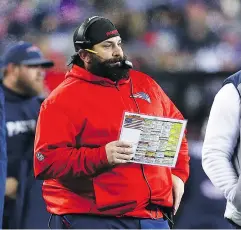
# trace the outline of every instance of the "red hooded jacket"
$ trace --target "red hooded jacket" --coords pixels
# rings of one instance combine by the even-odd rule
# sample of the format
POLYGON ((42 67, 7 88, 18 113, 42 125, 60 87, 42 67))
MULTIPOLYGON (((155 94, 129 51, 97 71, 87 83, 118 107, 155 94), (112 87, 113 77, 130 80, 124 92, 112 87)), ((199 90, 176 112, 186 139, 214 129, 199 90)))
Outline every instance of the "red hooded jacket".
MULTIPOLYGON (((44 179, 43 194, 49 212, 54 214, 83 213, 118 216, 132 216, 146 218, 154 218, 153 213, 144 208, 150 203, 169 207, 173 206, 172 187, 172 173, 186 182, 189 174, 189 164, 188 147, 186 138, 183 139, 177 163, 175 168, 171 168, 130 163, 118 165, 113 167, 109 166, 105 150, 105 145, 112 141, 118 140, 124 111, 137 112, 137 105, 143 114, 172 118, 183 119, 181 114, 155 81, 148 76, 140 72, 131 70, 129 79, 122 80, 116 85, 111 80, 96 76, 82 68, 75 65, 66 75, 66 79, 56 88, 42 104, 36 131, 34 161, 34 171, 37 178, 44 179), (141 98, 132 98, 131 96, 139 92, 143 92, 150 96, 150 102, 141 98)), ((161 211, 155 212, 155 217, 162 217, 161 211)))

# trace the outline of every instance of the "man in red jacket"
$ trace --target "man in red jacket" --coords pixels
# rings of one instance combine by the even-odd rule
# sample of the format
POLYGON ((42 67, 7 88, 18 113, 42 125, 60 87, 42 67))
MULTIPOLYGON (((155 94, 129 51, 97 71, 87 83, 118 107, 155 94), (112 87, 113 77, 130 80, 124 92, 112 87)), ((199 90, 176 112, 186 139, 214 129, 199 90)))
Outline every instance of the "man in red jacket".
POLYGON ((124 111, 132 112, 168 118, 183 119, 182 115, 154 80, 143 73, 131 69, 131 63, 127 61, 123 53, 120 35, 112 22, 105 18, 94 16, 84 21, 76 30, 73 37, 76 54, 72 56, 72 68, 66 75, 66 79, 58 86, 42 104, 36 131, 34 161, 35 176, 40 179, 44 179, 43 194, 48 210, 56 220, 61 220, 62 224, 54 227, 81 228, 122 228, 133 229, 152 228, 167 229, 171 211, 177 212, 184 190, 184 186, 189 174, 189 166, 188 145, 185 137, 183 138, 176 166, 172 168, 139 164, 129 162, 133 155, 131 143, 118 140, 124 111))

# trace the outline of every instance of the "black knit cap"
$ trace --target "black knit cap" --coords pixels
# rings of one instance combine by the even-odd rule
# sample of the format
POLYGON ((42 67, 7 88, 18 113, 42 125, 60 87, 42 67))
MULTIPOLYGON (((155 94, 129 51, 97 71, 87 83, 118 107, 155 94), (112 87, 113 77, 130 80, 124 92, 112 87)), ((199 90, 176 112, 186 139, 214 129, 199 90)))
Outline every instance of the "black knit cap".
MULTIPOLYGON (((118 31, 111 21, 105 18, 100 18, 100 19, 96 21, 92 24, 90 25, 85 34, 85 38, 90 41, 92 46, 99 43, 112 37, 120 36, 119 32, 118 31)), ((81 25, 75 30, 73 38, 74 44, 77 39, 77 34, 79 29, 81 25)), ((77 48, 78 44, 75 44, 75 48, 77 48)))

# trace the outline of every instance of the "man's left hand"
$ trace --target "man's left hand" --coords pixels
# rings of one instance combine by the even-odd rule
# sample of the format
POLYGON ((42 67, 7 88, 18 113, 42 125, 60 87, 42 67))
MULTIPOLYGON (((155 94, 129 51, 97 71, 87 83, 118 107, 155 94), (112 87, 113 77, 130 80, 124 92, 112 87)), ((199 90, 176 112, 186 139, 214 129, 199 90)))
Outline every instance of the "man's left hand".
POLYGON ((184 182, 178 177, 172 174, 173 188, 174 204, 174 215, 175 215, 179 207, 182 197, 184 193, 184 182))

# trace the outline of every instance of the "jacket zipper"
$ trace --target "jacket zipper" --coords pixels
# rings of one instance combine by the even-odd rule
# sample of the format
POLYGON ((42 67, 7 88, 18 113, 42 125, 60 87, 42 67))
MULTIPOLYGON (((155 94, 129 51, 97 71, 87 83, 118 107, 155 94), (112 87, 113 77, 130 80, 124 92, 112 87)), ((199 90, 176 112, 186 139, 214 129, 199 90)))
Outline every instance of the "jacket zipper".
MULTIPOLYGON (((144 169, 144 167, 141 163, 140 167, 141 165, 141 169, 143 177, 147 185, 149 192, 149 203, 151 203, 151 198, 152 194, 150 185, 146 177, 144 169)), ((156 211, 156 215, 155 218, 152 214, 151 212, 151 218, 153 219, 157 219, 157 209, 156 211)))
MULTIPOLYGON (((141 167, 142 174, 148 188, 149 192, 149 203, 151 202, 151 198, 152 194, 150 185, 146 177, 144 167, 142 164, 140 165, 141 167)), ((135 105, 136 105, 137 113, 140 114, 140 109, 136 100, 134 96, 133 98, 133 87, 132 78, 131 81, 131 97, 134 101, 135 105)), ((156 213, 156 217, 153 217, 152 214, 151 212, 152 219, 156 219, 157 217, 157 211, 156 213)))
POLYGON ((118 84, 118 82, 116 82, 115 87, 119 92, 120 90, 118 84))
MULTIPOLYGON (((146 177, 144 169, 144 167, 142 164, 140 165, 141 167, 142 174, 148 188, 149 194, 149 204, 151 201, 151 197, 152 195, 150 185, 146 177)), ((131 98, 134 100, 137 110, 137 113, 140 113, 138 104, 137 103, 134 97, 131 98)), ((116 82, 115 86, 118 91, 120 91, 119 87, 118 86, 118 82, 116 82)), ((157 211, 156 213, 156 217, 153 217, 152 214, 151 212, 152 219, 156 219, 157 217, 157 211)), ((131 89, 131 94, 133 94, 132 90, 131 89)))

